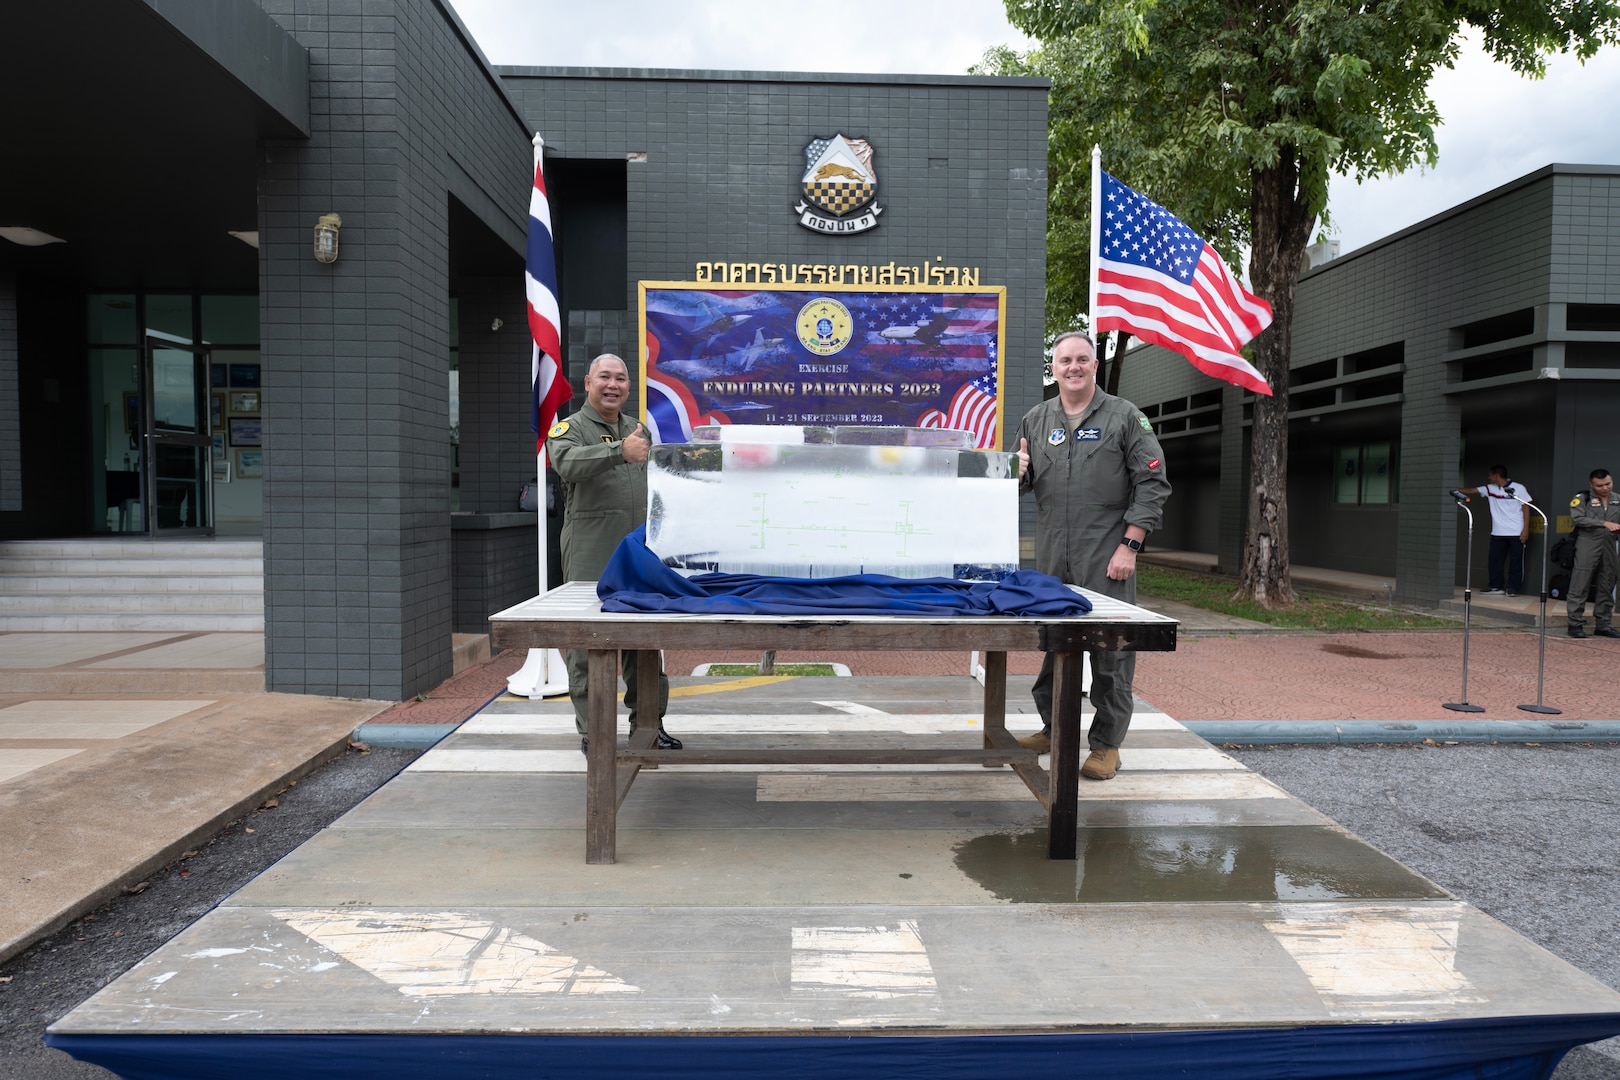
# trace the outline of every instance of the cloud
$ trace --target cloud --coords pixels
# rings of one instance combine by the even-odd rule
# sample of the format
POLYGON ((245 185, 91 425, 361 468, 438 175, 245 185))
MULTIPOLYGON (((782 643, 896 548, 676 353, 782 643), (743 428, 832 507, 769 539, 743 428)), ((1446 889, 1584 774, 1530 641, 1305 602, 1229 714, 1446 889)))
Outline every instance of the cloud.
MULTIPOLYGON (((840 9, 843 19, 835 24, 813 5, 772 0, 599 0, 592 4, 508 0, 452 0, 457 11, 492 63, 504 65, 663 68, 714 70, 961 74, 994 44, 1026 49, 1033 44, 1010 27, 1000 0, 870 0, 840 9)), ((1494 62, 1473 42, 1466 45, 1455 69, 1437 72, 1431 88, 1444 122, 1438 132, 1439 166, 1360 184, 1349 178, 1334 178, 1329 207, 1344 252, 1363 246, 1553 162, 1620 164, 1620 124, 1612 123, 1613 101, 1620 100, 1620 50, 1606 49, 1583 66, 1568 56, 1551 60, 1545 80, 1527 80, 1494 62)))
POLYGON ((1354 179, 1335 177, 1331 188, 1330 211, 1344 253, 1365 245, 1552 163, 1620 164, 1620 126, 1612 123, 1612 102, 1620 98, 1620 50, 1605 49, 1583 66, 1570 56, 1551 59, 1543 80, 1529 80, 1492 61, 1475 42, 1468 43, 1454 70, 1438 72, 1430 89, 1444 122, 1437 132, 1438 166, 1356 185, 1354 179))
POLYGON ((837 22, 828 17, 829 9, 778 0, 704 0, 700 3, 671 4, 666 0, 599 0, 591 4, 535 3, 530 0, 453 0, 454 7, 492 63, 505 65, 619 67, 715 70, 962 74, 992 45, 1010 44, 1023 50, 1031 43, 1009 26, 999 0, 870 0, 840 9, 837 22))

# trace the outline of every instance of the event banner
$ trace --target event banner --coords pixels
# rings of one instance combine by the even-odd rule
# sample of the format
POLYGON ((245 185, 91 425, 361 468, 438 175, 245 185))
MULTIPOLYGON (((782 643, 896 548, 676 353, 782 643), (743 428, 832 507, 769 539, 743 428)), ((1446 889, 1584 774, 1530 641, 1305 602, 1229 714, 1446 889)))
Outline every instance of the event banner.
POLYGON ((872 286, 845 291, 819 286, 776 285, 754 289, 717 289, 710 283, 642 282, 639 286, 640 331, 645 344, 641 361, 646 423, 658 443, 690 442, 693 428, 716 424, 913 426, 973 431, 977 448, 997 448, 1001 421, 1001 332, 1005 309, 1005 287, 872 286))

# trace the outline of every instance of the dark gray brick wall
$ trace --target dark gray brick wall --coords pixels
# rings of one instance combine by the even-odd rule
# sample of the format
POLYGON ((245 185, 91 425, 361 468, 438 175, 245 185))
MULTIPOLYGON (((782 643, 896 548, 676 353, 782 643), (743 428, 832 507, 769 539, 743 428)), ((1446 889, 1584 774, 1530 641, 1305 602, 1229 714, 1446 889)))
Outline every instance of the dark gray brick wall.
POLYGON ((536 514, 512 513, 498 514, 457 514, 452 521, 454 632, 489 634, 489 615, 535 596, 539 590, 536 539, 536 514))
MULTIPOLYGON (((499 68, 516 101, 555 155, 564 158, 616 158, 645 153, 627 166, 629 245, 624 310, 633 337, 637 280, 692 280, 698 260, 881 264, 934 262, 982 267, 981 284, 1007 286, 1005 427, 1014 431, 1024 412, 1040 400, 1045 269, 1046 88, 1033 80, 908 77, 645 72, 499 68), (792 214, 808 140, 838 132, 873 142, 883 214, 878 228, 856 236, 828 237, 803 229, 792 214)), ((570 314, 570 376, 598 348, 570 314)), ((1023 529, 1032 534, 1033 506, 1026 506, 1023 529)))
MULTIPOLYGON (((1319 268, 1299 281, 1292 358, 1295 369, 1387 344, 1404 343, 1404 400, 1400 406, 1354 410, 1293 422, 1290 453, 1290 541, 1294 562, 1391 576, 1404 599, 1423 603, 1444 597, 1462 580, 1464 523, 1444 491, 1457 483, 1479 484, 1489 463, 1506 462, 1553 518, 1594 462, 1620 461, 1620 426, 1611 422, 1620 399, 1620 370, 1563 368, 1565 304, 1620 304, 1620 169, 1606 166, 1557 166, 1544 169, 1319 268), (1537 379, 1534 370, 1511 376, 1498 385, 1460 386, 1461 371, 1444 356, 1460 346, 1455 329, 1523 309, 1535 309, 1534 368, 1558 368, 1562 380, 1537 379), (1333 506, 1327 499, 1333 445, 1386 439, 1399 443, 1399 506, 1390 508, 1333 506)), ((1240 553, 1247 488, 1235 471, 1246 459, 1235 390, 1223 395, 1220 532, 1214 549, 1225 567, 1240 553)), ((1215 386, 1168 350, 1150 348, 1132 354, 1122 387, 1126 396, 1144 405, 1215 386)), ((1478 584, 1489 525, 1484 517, 1475 519, 1475 577, 1478 584)), ((1620 333, 1592 333, 1567 337, 1611 344, 1620 369, 1620 333)), ((1173 483, 1179 466, 1173 443, 1165 447, 1173 483)))
POLYGON ((19 409, 19 382, 17 305, 15 275, 4 270, 0 275, 0 512, 18 512, 23 509, 22 486, 22 445, 19 409))
POLYGON ((513 222, 525 216, 530 150, 520 122, 444 10, 429 0, 264 0, 263 7, 311 53, 311 139, 265 144, 260 177, 260 292, 264 380, 267 687, 276 690, 399 700, 435 685, 450 675, 452 612, 447 393, 449 298, 447 169, 462 169, 513 222), (311 228, 326 211, 343 215, 340 259, 323 267, 310 256, 311 228))

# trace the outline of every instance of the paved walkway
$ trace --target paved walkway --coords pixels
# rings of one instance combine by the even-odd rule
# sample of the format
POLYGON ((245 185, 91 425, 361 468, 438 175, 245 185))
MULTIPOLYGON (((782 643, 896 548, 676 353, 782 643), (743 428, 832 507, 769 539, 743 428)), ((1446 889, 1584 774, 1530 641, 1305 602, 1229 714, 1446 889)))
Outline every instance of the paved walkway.
MULTIPOLYGON (((337 752, 361 722, 455 725, 501 693, 523 657, 507 653, 473 664, 421 699, 395 704, 254 692, 263 686, 262 636, 251 634, 0 633, 0 836, 0 960, 168 862, 193 844, 337 752)), ((1136 690, 1141 697, 1178 719, 1323 720, 1456 718, 1439 706, 1460 697, 1461 634, 1452 630, 1377 634, 1286 632, 1146 598, 1143 604, 1183 620, 1178 652, 1141 657, 1136 690)), ((1472 636, 1469 700, 1485 707, 1484 719, 1526 719, 1515 706, 1536 701, 1537 637, 1524 629, 1477 630, 1472 636)), ((1545 700, 1570 720, 1615 719, 1610 690, 1620 642, 1548 636, 1545 700)), ((846 664, 854 676, 967 676, 968 653, 783 654, 777 661, 820 660, 846 664)), ((1011 709, 1027 712, 1027 678, 1039 670, 1039 653, 1010 656, 1011 709)), ((667 653, 667 668, 681 678, 702 662, 757 662, 756 653, 717 654, 677 651, 667 653)))

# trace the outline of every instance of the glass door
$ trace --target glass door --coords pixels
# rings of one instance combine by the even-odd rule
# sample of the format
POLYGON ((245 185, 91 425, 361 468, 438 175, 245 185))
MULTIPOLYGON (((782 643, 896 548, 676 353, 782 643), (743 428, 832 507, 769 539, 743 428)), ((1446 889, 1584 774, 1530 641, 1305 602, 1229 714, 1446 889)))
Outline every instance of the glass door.
POLYGON ((145 388, 145 486, 152 536, 213 535, 211 450, 212 444, 209 409, 209 350, 148 337, 145 388))

